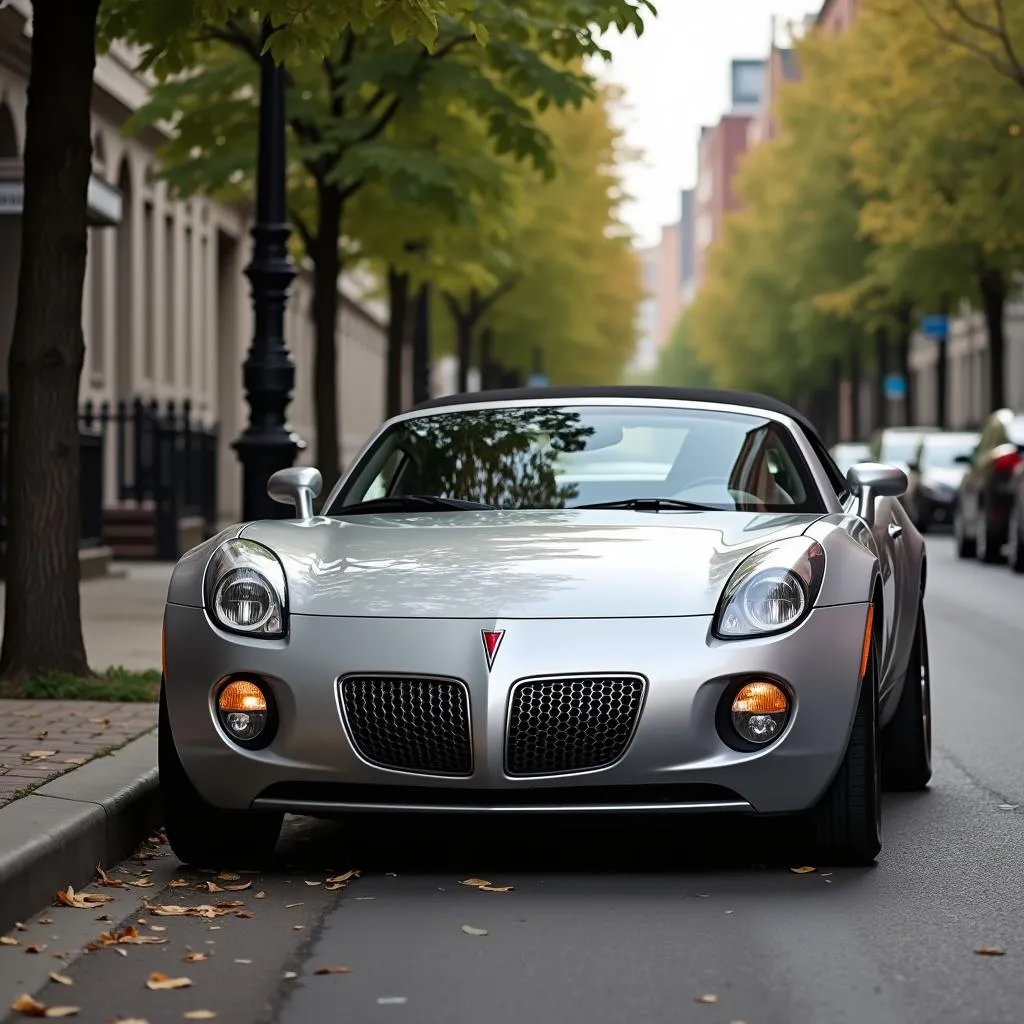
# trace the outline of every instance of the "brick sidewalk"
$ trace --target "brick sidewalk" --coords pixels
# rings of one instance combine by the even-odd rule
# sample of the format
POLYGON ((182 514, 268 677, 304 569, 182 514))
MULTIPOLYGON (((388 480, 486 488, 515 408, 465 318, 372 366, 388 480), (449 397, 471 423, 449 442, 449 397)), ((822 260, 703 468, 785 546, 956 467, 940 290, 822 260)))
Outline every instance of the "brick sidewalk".
POLYGON ((122 745, 154 727, 157 721, 156 704, 58 701, 0 700, 0 808, 27 787, 37 786, 77 767, 100 753, 122 745))

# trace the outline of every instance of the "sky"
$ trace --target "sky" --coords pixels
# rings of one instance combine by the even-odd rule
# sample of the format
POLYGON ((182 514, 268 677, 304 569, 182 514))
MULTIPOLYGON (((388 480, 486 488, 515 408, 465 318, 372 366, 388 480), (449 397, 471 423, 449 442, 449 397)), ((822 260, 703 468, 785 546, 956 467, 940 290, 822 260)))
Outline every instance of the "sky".
POLYGON ((772 17, 798 20, 820 8, 819 0, 654 0, 659 17, 649 20, 642 37, 611 35, 605 42, 614 58, 601 75, 626 88, 625 107, 619 119, 626 132, 627 146, 642 153, 638 162, 626 168, 625 185, 633 200, 624 211, 642 246, 656 242, 662 226, 678 220, 679 192, 696 184, 697 141, 702 124, 714 124, 729 106, 729 63, 732 58, 765 58, 770 47, 772 17))

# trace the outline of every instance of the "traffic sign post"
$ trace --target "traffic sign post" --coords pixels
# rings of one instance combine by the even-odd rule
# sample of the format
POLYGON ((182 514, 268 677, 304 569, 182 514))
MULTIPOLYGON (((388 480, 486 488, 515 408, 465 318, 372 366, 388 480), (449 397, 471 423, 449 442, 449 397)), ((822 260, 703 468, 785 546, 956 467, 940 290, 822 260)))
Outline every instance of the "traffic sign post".
POLYGON ((891 400, 898 400, 906 398, 907 394, 907 380, 903 375, 897 374, 888 374, 884 380, 884 389, 886 397, 891 400))
POLYGON ((927 315, 922 318, 920 328, 922 334, 926 337, 936 341, 944 341, 948 338, 949 318, 944 315, 927 315))

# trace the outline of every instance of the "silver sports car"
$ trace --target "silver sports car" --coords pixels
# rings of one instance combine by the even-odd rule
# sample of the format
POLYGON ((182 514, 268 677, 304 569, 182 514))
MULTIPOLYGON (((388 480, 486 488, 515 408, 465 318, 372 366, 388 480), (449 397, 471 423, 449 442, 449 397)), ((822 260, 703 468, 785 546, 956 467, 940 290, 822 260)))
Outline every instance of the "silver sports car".
POLYGON ((870 863, 880 851, 880 789, 922 790, 931 776, 930 692, 924 610, 926 547, 898 501, 908 482, 898 467, 862 462, 842 476, 812 427, 798 413, 773 399, 737 393, 618 387, 502 391, 433 400, 384 424, 315 514, 321 479, 314 468, 285 469, 270 480, 270 496, 294 507, 294 517, 238 524, 184 555, 174 571, 166 603, 160 726, 160 773, 168 841, 182 861, 213 866, 262 859, 274 849, 285 812, 324 816, 364 813, 732 812, 790 817, 792 834, 814 863, 870 863))

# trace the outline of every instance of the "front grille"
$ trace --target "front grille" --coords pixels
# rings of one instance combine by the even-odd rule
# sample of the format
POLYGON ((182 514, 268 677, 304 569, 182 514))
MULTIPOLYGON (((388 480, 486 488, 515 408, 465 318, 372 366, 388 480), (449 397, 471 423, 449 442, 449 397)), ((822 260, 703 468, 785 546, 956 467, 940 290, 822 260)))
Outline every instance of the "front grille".
POLYGON ((646 681, 638 676, 574 677, 526 680, 515 685, 510 699, 505 757, 507 774, 511 776, 545 775, 587 771, 609 766, 623 756, 632 738, 644 701, 646 681))
POLYGON ((365 760, 380 767, 419 773, 459 776, 471 776, 473 765, 469 720, 468 690, 460 681, 447 679, 368 676, 351 676, 341 682, 341 696, 346 725, 354 746, 365 760))

